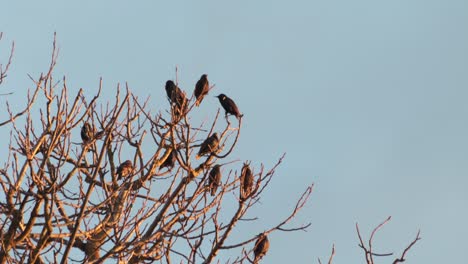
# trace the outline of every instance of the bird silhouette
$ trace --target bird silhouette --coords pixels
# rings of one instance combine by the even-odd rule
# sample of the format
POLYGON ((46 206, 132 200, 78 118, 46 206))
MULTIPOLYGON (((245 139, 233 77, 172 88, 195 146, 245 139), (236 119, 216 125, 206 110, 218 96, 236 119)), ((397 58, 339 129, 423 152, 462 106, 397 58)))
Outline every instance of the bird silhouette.
POLYGON ((173 149, 168 149, 164 155, 165 157, 167 153, 167 152, 171 151, 170 152, 165 161, 160 165, 159 169, 161 170, 163 168, 168 167, 169 170, 173 168, 175 164, 176 159, 177 159, 175 151, 171 150, 173 149))
POLYGON ((249 165, 245 162, 244 164, 241 171, 240 182, 240 197, 241 201, 243 201, 247 199, 250 195, 252 191, 253 187, 253 175, 249 165))
POLYGON ((81 129, 81 137, 83 142, 86 143, 87 143, 92 140, 94 132, 91 126, 88 122, 85 122, 82 128, 81 129))
POLYGON ((214 196, 216 193, 217 189, 220 185, 221 177, 222 177, 220 167, 220 165, 214 165, 212 169, 209 174, 209 185, 211 196, 214 196))
POLYGON ((217 150, 219 143, 219 141, 217 133, 214 133, 209 137, 201 144, 198 154, 196 155, 196 159, 198 159, 202 156, 208 154, 209 154, 217 150))
POLYGON ((259 235, 257 240, 254 246, 254 249, 253 249, 255 257, 253 263, 256 264, 260 261, 259 260, 263 258, 266 254, 269 248, 269 241, 267 237, 264 233, 263 233, 259 235))
POLYGON ((200 105, 205 95, 207 95, 209 91, 209 82, 207 76, 207 74, 203 74, 199 80, 197 81, 194 92, 196 98, 196 102, 195 105, 198 106, 200 105))
POLYGON ((126 160, 121 164, 120 165, 117 169, 118 179, 120 179, 123 177, 129 176, 129 175, 133 173, 134 168, 132 163, 130 160, 126 160))
POLYGON ((237 106, 233 100, 225 95, 226 94, 221 94, 217 96, 216 96, 219 100, 221 104, 225 111, 227 117, 228 113, 229 114, 236 116, 238 119, 242 117, 243 116, 240 112, 237 106))
POLYGON ((185 110, 187 106, 187 100, 184 93, 171 79, 166 82, 165 89, 170 103, 175 105, 175 110, 178 115, 182 114, 185 110))

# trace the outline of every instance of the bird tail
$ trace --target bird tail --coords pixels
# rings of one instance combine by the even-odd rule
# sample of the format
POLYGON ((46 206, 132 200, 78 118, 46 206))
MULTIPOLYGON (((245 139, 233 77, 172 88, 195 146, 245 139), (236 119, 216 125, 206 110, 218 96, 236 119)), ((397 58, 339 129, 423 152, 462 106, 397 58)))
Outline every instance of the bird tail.
POLYGON ((256 256, 253 261, 253 264, 258 264, 260 258, 256 256))

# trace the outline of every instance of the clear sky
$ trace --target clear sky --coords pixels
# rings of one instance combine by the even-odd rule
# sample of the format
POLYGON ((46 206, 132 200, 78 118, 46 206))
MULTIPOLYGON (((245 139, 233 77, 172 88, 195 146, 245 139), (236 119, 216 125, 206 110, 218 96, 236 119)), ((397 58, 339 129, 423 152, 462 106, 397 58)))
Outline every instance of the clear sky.
MULTIPOLYGON (((224 1, 107 1, 9 1, 0 8, 0 31, 4 31, 4 40, 0 44, 0 58, 5 58, 10 41, 15 40, 16 48, 13 66, 1 92, 15 91, 9 100, 21 103, 31 83, 26 74, 36 75, 46 70, 49 62, 53 32, 57 32, 60 54, 56 74, 58 78, 66 73, 69 86, 76 90, 81 87, 93 94, 102 75, 106 89, 103 96, 111 98, 117 82, 128 82, 133 91, 143 97, 150 95, 156 103, 154 110, 166 109, 163 86, 166 80, 175 78, 175 66, 179 66, 179 84, 190 92, 201 74, 206 73, 216 86, 214 94, 222 92, 235 99, 244 115, 241 142, 235 155, 240 158, 270 165, 286 151, 286 158, 257 211, 263 222, 248 227, 248 232, 259 233, 287 215, 292 208, 293 202, 309 183, 316 183, 309 205, 299 215, 294 224, 313 223, 307 233, 275 233, 270 237, 271 248, 263 263, 316 263, 317 256, 323 260, 329 255, 332 244, 336 245, 335 263, 364 263, 354 227, 357 221, 366 237, 374 226, 390 215, 394 218, 377 236, 374 244, 379 252, 401 252, 421 228, 422 239, 407 256, 407 263, 465 263, 468 247, 468 103, 468 0, 444 0, 224 1)), ((215 102, 203 104, 199 110, 201 117, 209 117, 218 106, 215 102)), ((0 98, 0 108, 5 114, 5 98, 0 98)))

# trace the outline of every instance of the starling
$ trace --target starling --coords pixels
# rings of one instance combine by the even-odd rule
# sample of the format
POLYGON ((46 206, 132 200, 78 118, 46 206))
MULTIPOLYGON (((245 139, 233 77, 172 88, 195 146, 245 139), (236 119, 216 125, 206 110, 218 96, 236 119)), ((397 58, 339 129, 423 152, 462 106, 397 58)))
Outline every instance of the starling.
POLYGON ((85 122, 82 128, 81 129, 81 137, 84 143, 87 143, 92 140, 93 136, 93 130, 91 126, 88 122, 85 122))
POLYGON ((221 176, 221 174, 220 165, 215 165, 212 169, 209 174, 209 185, 211 196, 214 196, 216 193, 217 189, 220 184, 222 174, 221 176))
POLYGON ((166 83, 165 88, 168 98, 171 103, 173 103, 176 97, 177 91, 179 89, 172 80, 168 80, 166 83))
POLYGON ((212 153, 213 152, 218 148, 219 141, 217 133, 215 133, 209 137, 201 144, 198 154, 196 155, 196 159, 199 159, 201 156, 212 153))
POLYGON ((259 260, 265 256, 269 248, 269 241, 267 237, 264 233, 263 233, 259 235, 254 247, 253 251, 255 256, 254 261, 253 263, 255 264, 259 262, 259 260))
POLYGON ((127 160, 121 164, 120 165, 117 169, 118 179, 120 179, 123 177, 129 176, 133 171, 134 169, 131 161, 129 160, 127 160))
POLYGON ((252 191, 253 187, 253 175, 251 170, 248 164, 244 162, 244 166, 242 167, 240 179, 240 189, 241 187, 240 193, 240 197, 241 201, 243 201, 247 199, 250 195, 252 191))
POLYGON ((167 95, 171 103, 174 103, 178 105, 178 106, 182 106, 185 103, 186 99, 184 94, 181 89, 177 86, 176 85, 172 80, 168 80, 166 83, 165 87, 167 95))
POLYGON ((164 155, 165 157, 168 151, 170 151, 170 152, 165 161, 161 164, 159 168, 160 170, 165 167, 168 167, 169 170, 173 168, 176 160, 176 153, 172 149, 168 149, 164 155))
POLYGON ((237 118, 241 118, 243 116, 240 112, 234 101, 228 97, 224 94, 221 94, 217 96, 219 100, 226 113, 226 117, 229 114, 236 116, 237 118))
POLYGON ((209 91, 209 80, 208 82, 207 74, 203 74, 196 84, 194 93, 196 98, 196 102, 195 105, 198 106, 199 106, 203 99, 205 95, 207 95, 209 91))
POLYGON ((166 81, 165 89, 168 97, 171 104, 175 104, 176 106, 175 110, 176 109, 178 114, 182 113, 185 108, 186 108, 187 102, 185 95, 179 87, 175 85, 175 83, 171 80, 166 81))

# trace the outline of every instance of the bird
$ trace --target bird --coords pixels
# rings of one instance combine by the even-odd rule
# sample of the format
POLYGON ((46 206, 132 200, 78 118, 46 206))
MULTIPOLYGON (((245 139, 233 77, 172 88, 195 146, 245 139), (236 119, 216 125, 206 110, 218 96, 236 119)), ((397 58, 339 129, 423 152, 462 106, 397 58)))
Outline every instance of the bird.
POLYGON ((216 164, 218 165, 213 166, 213 167, 209 174, 209 185, 211 196, 214 196, 216 193, 218 187, 219 187, 222 175, 221 174, 220 165, 216 164))
POLYGON ((84 143, 87 143, 92 140, 94 132, 91 126, 88 122, 85 122, 82 128, 81 129, 81 137, 84 143))
POLYGON ((173 149, 168 149, 164 155, 165 157, 168 151, 170 151, 170 152, 165 161, 161 164, 159 168, 160 170, 165 167, 168 167, 169 170, 173 168, 176 160, 177 159, 175 151, 171 150, 173 149))
POLYGON ((132 163, 130 160, 126 160, 121 164, 120 165, 117 169, 118 179, 120 179, 123 177, 129 176, 133 172, 134 168, 132 163))
POLYGON ((216 132, 215 132, 202 143, 199 150, 198 154, 196 155, 196 159, 199 159, 201 156, 212 153, 213 152, 218 148, 219 142, 218 136, 216 132))
POLYGON ((244 162, 244 164, 241 171, 240 182, 240 197, 241 201, 243 201, 247 199, 250 195, 252 191, 253 187, 253 175, 251 170, 248 164, 244 162))
POLYGON ((258 239, 257 239, 253 249, 255 257, 253 263, 255 264, 259 262, 259 260, 263 258, 263 256, 265 256, 269 248, 269 241, 267 237, 264 233, 260 234, 259 233, 258 239))
POLYGON ((196 99, 195 105, 198 106, 200 105, 205 95, 207 95, 209 91, 209 82, 207 76, 207 74, 203 74, 199 80, 197 81, 194 92, 196 99))
POLYGON ((187 104, 187 100, 184 93, 182 91, 171 79, 166 82, 165 89, 168 97, 171 104, 175 104, 176 105, 176 109, 178 114, 182 113, 184 109, 185 109, 187 104))
POLYGON ((220 95, 216 96, 219 100, 226 113, 226 117, 229 114, 236 116, 238 119, 242 117, 244 115, 242 114, 241 114, 237 106, 233 100, 225 95, 226 94, 218 94, 220 95))

